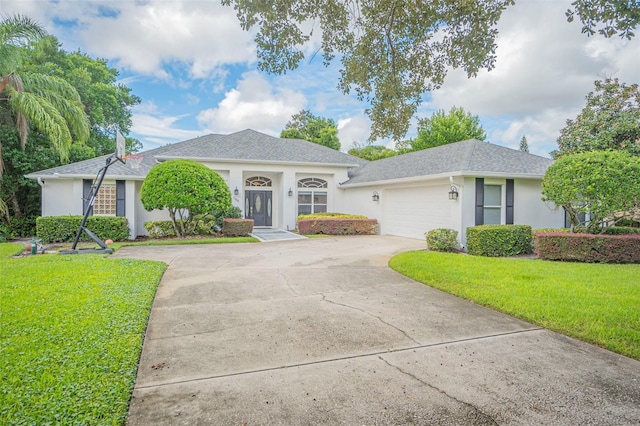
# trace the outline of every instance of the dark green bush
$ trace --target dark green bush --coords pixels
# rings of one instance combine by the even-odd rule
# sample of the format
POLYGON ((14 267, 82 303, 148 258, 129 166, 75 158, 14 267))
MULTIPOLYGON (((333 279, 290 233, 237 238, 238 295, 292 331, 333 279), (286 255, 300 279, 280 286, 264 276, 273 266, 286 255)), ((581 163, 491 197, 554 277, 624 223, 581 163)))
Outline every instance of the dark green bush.
POLYGON ((602 235, 570 233, 553 233, 535 232, 535 252, 541 259, 550 260, 570 261, 590 263, 640 263, 640 234, 622 235, 602 235))
POLYGON ((254 221, 251 219, 227 218, 223 220, 222 232, 225 237, 231 237, 248 236, 253 230, 254 221))
POLYGON ((439 228, 430 231, 426 233, 426 237, 427 247, 429 250, 443 252, 451 252, 456 251, 457 245, 457 238, 458 232, 452 229, 439 228))
POLYGON ((470 227, 466 229, 467 243, 467 250, 469 254, 479 256, 498 257, 511 256, 529 253, 532 251, 532 231, 530 226, 526 225, 479 225, 481 226, 470 227))
POLYGON ((314 234, 337 235, 376 235, 378 232, 378 223, 376 219, 335 218, 329 217, 328 218, 310 219, 306 219, 298 220, 298 233, 305 235, 314 234))
POLYGON ((0 223, 0 242, 6 242, 8 237, 9 237, 9 229, 5 224, 1 223, 0 223))
POLYGON ((32 237, 36 235, 36 221, 37 217, 33 216, 25 216, 18 218, 11 218, 10 231, 11 237, 16 238, 23 238, 32 237))
POLYGON ((601 234, 610 235, 619 235, 636 234, 640 234, 640 228, 633 227, 629 226, 619 226, 611 226, 602 228, 601 234))
MULTIPOLYGON (((36 218, 36 235, 43 243, 60 242, 69 242, 74 240, 79 227, 82 220, 82 216, 47 216, 36 218)), ((128 227, 128 221, 125 217, 105 216, 90 216, 87 220, 85 227, 90 230, 97 236, 103 240, 110 239, 114 241, 120 241, 128 239, 130 235, 130 231, 128 227)), ((91 238, 84 231, 79 239, 82 241, 91 241, 91 238)))

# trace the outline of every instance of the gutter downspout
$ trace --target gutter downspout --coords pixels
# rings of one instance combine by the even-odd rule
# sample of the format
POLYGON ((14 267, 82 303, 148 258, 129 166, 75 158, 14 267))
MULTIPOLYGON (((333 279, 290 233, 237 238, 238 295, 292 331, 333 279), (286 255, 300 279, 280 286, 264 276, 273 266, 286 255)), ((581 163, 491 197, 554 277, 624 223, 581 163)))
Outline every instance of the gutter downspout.
POLYGON ((44 187, 45 183, 40 176, 39 178, 38 176, 37 180, 37 184, 38 182, 39 186, 44 187))

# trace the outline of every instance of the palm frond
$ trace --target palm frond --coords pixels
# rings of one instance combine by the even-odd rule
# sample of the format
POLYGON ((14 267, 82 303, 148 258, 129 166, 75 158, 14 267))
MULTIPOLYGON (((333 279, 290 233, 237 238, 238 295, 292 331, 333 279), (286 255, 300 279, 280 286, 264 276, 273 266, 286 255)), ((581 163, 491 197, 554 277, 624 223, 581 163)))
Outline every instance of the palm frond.
POLYGON ((2 16, 0 19, 0 44, 5 45, 25 45, 46 35, 46 30, 36 21, 24 15, 16 14, 17 15, 2 16))
POLYGON ((59 154, 62 162, 68 161, 69 148, 72 140, 70 132, 66 122, 64 118, 54 106, 46 99, 30 92, 24 92, 15 92, 11 97, 9 101, 13 109, 22 113, 31 124, 50 139, 52 144, 59 154))

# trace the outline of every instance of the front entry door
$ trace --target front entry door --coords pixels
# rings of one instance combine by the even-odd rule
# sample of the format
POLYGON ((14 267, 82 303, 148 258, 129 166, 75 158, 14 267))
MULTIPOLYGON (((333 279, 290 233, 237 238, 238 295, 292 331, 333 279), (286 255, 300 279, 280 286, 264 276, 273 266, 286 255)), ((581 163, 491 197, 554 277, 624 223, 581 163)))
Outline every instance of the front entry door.
POLYGON ((245 193, 245 218, 252 219, 254 220, 254 226, 272 226, 272 191, 247 190, 245 193))

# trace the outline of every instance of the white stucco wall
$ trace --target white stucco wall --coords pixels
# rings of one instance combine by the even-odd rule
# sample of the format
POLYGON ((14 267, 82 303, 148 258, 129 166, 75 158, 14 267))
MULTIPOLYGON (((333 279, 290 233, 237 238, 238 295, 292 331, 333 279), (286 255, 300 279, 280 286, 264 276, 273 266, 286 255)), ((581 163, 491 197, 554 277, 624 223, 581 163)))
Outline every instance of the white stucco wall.
POLYGON ((63 179, 48 179, 44 181, 44 185, 41 189, 41 208, 43 216, 80 215, 82 215, 82 181, 78 181, 63 179))
POLYGON ((521 179, 514 182, 514 224, 523 224, 530 225, 533 229, 542 228, 560 228, 564 226, 564 212, 562 208, 558 208, 552 203, 546 203, 541 200, 541 180, 527 180, 521 179))

